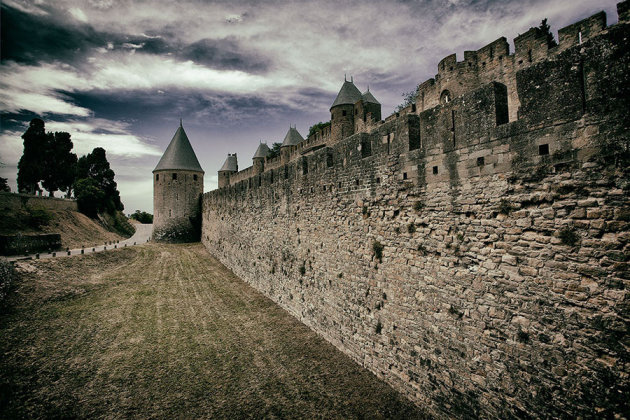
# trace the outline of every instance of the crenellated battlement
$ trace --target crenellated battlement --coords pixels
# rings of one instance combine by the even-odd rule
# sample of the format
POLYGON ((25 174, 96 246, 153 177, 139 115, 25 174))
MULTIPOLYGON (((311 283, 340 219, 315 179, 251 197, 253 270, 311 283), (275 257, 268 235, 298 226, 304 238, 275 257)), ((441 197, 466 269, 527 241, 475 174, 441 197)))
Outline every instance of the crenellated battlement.
MULTIPOLYGON (((452 136, 453 147, 447 149, 463 147, 481 134, 477 128, 481 125, 488 128, 508 123, 522 122, 518 126, 535 126, 564 118, 578 118, 585 110, 587 98, 598 94, 587 92, 588 88, 585 84, 584 66, 577 50, 570 54, 565 51, 581 47, 608 30, 605 13, 601 12, 559 30, 559 45, 551 47, 548 43, 547 34, 539 28, 532 28, 514 39, 515 51, 511 55, 506 38, 502 37, 475 51, 465 51, 464 60, 458 62, 454 53, 439 61, 437 75, 419 85, 416 103, 391 115, 384 120, 374 120, 373 109, 366 109, 364 100, 351 105, 341 118, 347 118, 347 112, 364 115, 353 123, 355 128, 342 138, 347 138, 360 133, 372 134, 386 130, 389 125, 410 114, 418 115, 419 127, 410 127, 420 135, 419 144, 431 144, 452 136), (482 101, 485 107, 480 108, 474 98, 487 94, 482 101), (529 68, 554 69, 540 72, 529 68)), ((333 124, 314 133, 304 140, 284 148, 283 158, 265 159, 263 172, 276 170, 288 164, 308 160, 308 156, 319 149, 333 147, 340 140, 333 138, 333 124)), ((251 167, 229 176, 229 186, 257 175, 251 167)), ((347 89, 356 89, 346 81, 338 97, 349 103, 347 89)), ((627 22, 624 2, 617 5, 620 11, 619 26, 627 22)))

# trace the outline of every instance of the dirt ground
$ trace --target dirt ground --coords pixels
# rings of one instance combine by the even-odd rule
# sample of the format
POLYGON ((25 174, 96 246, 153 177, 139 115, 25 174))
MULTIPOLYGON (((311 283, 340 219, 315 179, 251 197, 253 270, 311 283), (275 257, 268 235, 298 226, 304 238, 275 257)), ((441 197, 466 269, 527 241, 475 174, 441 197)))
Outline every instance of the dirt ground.
POLYGON ((0 321, 0 418, 367 418, 424 418, 415 406, 333 347, 272 302, 240 280, 206 252, 201 244, 177 245, 148 244, 143 246, 63 259, 20 263, 21 280, 0 321))

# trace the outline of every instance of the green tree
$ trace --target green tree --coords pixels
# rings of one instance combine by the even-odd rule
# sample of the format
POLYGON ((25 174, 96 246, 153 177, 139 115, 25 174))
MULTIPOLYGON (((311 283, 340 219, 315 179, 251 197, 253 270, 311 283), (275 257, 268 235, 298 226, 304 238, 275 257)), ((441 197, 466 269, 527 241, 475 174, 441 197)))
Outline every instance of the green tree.
POLYGON ((18 173, 17 177, 18 191, 21 192, 33 194, 40 190, 39 183, 42 179, 43 169, 43 161, 46 151, 47 137, 45 131, 45 125, 43 120, 36 118, 31 121, 27 130, 22 136, 24 147, 23 154, 18 163, 18 173))
POLYGON ((101 208, 105 198, 105 194, 99 187, 97 181, 91 178, 84 178, 76 181, 74 187, 78 207, 79 211, 88 216, 92 217, 96 217, 101 208))
POLYGON ((274 158, 280 155, 280 151, 282 144, 277 142, 275 142, 273 143, 267 158, 269 159, 274 158))
POLYGON ((138 221, 143 224, 148 224, 153 223, 153 215, 144 211, 136 210, 135 213, 131 214, 130 218, 134 219, 138 221))
POLYGON ((398 112, 407 107, 415 103, 417 98, 419 85, 415 90, 407 92, 403 92, 402 94, 403 98, 403 103, 398 105, 395 111, 396 112, 398 112))
POLYGON ((9 186, 7 178, 0 177, 0 192, 9 192, 11 191, 9 186))
POLYGON ((78 159, 76 169, 75 195, 78 202, 81 194, 92 193, 84 184, 81 191, 77 188, 79 181, 86 179, 90 179, 94 182, 89 187, 93 186, 102 192, 102 196, 96 197, 97 201, 95 204, 97 211, 104 211, 112 213, 118 210, 122 211, 124 208, 120 199, 120 195, 114 178, 115 174, 106 158, 106 153, 103 148, 97 147, 89 154, 78 159))
POLYGON ((42 186, 49 191, 50 196, 53 196, 55 191, 60 190, 65 192, 70 196, 72 191, 72 185, 75 181, 77 158, 76 154, 72 153, 73 145, 70 134, 65 132, 47 133, 47 151, 44 157, 44 165, 42 181, 42 186))
POLYGON ((319 122, 313 125, 314 126, 309 127, 309 132, 307 138, 318 131, 330 126, 331 123, 329 122, 319 122))
POLYGON ((557 46, 557 44, 553 35, 547 22, 547 18, 546 18, 542 20, 541 24, 538 29, 546 36, 546 40, 547 42, 548 48, 551 48, 557 46))

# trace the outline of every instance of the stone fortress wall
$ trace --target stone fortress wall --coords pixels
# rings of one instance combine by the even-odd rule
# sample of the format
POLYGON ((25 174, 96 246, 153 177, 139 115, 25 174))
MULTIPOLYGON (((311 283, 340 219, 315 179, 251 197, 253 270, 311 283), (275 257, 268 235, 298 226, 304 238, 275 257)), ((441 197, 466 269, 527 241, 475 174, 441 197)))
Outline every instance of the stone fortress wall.
POLYGON ((608 28, 601 13, 559 31, 559 46, 549 50, 535 29, 516 38, 516 53, 509 55, 503 38, 457 61, 453 55, 441 61, 437 77, 420 85, 417 104, 384 120, 355 124, 355 134, 338 140, 330 134, 307 139, 284 156, 266 163, 262 174, 249 169, 233 174, 228 186, 202 195, 202 242, 225 265, 340 349, 438 418, 614 417, 627 415, 630 367, 628 355, 630 219, 628 163, 630 107, 630 2, 618 4, 619 23, 608 28))

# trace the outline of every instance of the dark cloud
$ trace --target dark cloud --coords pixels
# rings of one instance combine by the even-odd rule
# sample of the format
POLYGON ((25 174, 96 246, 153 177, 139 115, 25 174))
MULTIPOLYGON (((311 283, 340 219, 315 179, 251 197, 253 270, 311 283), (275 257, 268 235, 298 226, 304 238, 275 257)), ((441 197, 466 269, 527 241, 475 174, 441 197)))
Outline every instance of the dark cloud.
POLYGON ((58 16, 50 15, 43 16, 28 14, 2 4, 1 11, 1 61, 10 60, 26 64, 38 64, 39 62, 52 60, 67 61, 96 47, 106 45, 103 35, 98 33, 88 25, 70 25, 58 16))
POLYGON ((206 38, 184 47, 181 52, 182 57, 203 65, 207 65, 214 68, 222 69, 239 70, 256 73, 267 70, 269 66, 269 61, 255 53, 251 52, 246 52, 235 38, 213 39, 206 38))

